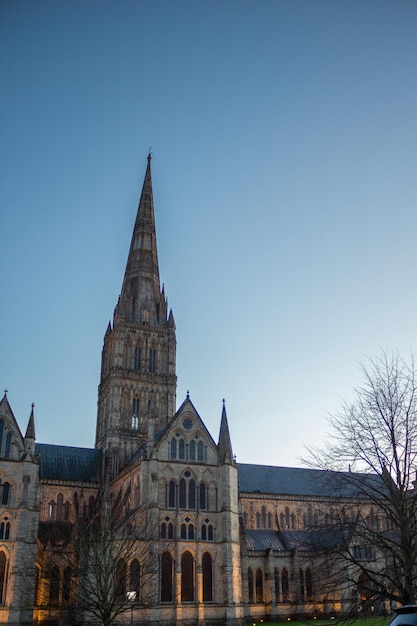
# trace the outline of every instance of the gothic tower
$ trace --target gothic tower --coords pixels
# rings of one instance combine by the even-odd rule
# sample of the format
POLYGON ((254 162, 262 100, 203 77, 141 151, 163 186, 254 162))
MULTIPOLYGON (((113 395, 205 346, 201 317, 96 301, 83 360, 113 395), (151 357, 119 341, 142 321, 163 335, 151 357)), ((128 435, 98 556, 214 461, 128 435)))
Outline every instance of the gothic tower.
POLYGON ((101 375, 98 394, 98 408, 96 432, 96 447, 102 448, 110 464, 110 474, 113 475, 130 460, 141 444, 153 439, 155 433, 162 429, 175 412, 176 404, 176 347, 175 324, 172 310, 168 311, 168 305, 164 290, 160 286, 151 172, 151 157, 149 153, 147 167, 135 223, 120 297, 114 312, 113 323, 109 323, 104 339, 102 354, 101 375))

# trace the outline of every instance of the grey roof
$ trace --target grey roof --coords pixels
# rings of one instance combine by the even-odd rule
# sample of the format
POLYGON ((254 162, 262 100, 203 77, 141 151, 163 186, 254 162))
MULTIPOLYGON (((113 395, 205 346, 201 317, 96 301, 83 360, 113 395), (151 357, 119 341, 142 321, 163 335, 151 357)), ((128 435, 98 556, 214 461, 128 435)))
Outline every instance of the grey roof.
POLYGON ((277 532, 272 530, 245 530, 245 536, 247 548, 249 550, 265 550, 269 548, 273 550, 284 550, 286 549, 277 532))
POLYGON ((98 482, 100 474, 102 454, 102 450, 87 448, 83 448, 36 443, 34 452, 40 456, 40 478, 49 478, 61 480, 93 482, 98 482))
POLYGON ((364 497, 367 489, 373 492, 377 489, 381 490, 383 486, 381 477, 377 475, 335 472, 304 468, 294 468, 238 463, 238 476, 239 490, 246 493, 277 494, 291 496, 305 496, 318 497, 322 496, 343 497, 364 497))
POLYGON ((343 533, 343 529, 339 526, 328 527, 299 531, 286 530, 279 533, 284 545, 289 550, 297 549, 302 551, 312 549, 332 549, 343 544, 344 540, 343 533))
POLYGON ((306 551, 313 549, 332 549, 343 544, 343 530, 339 527, 333 527, 331 528, 325 528, 301 531, 292 531, 288 530, 284 531, 262 530, 245 530, 245 537, 247 550, 252 551, 265 551, 268 549, 282 551, 282 550, 293 551, 293 550, 306 551))

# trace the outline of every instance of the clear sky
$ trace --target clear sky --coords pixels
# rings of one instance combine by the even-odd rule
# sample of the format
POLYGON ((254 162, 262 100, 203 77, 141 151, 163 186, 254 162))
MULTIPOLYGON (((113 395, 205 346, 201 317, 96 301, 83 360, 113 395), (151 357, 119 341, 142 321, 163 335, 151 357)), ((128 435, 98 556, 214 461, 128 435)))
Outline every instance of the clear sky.
POLYGON ((149 146, 153 153, 152 166, 160 271, 177 326, 178 407, 189 389, 191 400, 217 441, 222 402, 225 398, 234 451, 239 462, 298 466, 306 444, 320 444, 326 429, 326 418, 360 381, 358 363, 384 349, 397 348, 405 355, 417 347, 416 235, 417 231, 417 2, 413 0, 211 0, 87 0, 3 0, 0 5, 0 65, 1 333, 0 380, 23 432, 34 401, 38 442, 93 447, 102 338, 120 292, 149 146))

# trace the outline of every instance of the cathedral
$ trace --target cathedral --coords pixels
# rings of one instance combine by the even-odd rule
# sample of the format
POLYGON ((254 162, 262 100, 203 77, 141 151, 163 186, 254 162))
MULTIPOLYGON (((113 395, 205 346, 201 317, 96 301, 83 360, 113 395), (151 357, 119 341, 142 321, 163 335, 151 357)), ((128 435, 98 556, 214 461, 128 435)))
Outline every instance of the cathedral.
POLYGON ((113 623, 238 625, 254 621, 337 615, 362 591, 337 584, 323 588, 323 576, 337 580, 337 560, 323 562, 322 546, 340 541, 334 521, 336 500, 348 512, 359 505, 355 494, 341 486, 336 495, 326 480, 326 471, 236 463, 225 405, 219 417, 219 433, 210 433, 188 394, 176 408, 176 326, 159 275, 151 170, 149 155, 121 291, 103 339, 95 443, 91 449, 46 444, 36 441, 36 425, 33 405, 24 430, 19 426, 6 392, 0 403, 0 624, 57 624, 105 623, 93 605, 81 600, 90 580, 98 581, 91 559, 92 542, 84 542, 77 520, 90 514, 97 502, 119 514, 118 537, 114 543, 112 571, 116 575, 117 599, 113 623))

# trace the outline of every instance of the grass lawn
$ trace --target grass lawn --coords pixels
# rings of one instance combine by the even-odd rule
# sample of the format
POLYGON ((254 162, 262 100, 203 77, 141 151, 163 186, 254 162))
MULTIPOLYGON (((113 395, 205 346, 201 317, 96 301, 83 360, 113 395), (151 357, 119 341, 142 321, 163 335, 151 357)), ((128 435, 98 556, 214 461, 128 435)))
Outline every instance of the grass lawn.
POLYGON ((377 616, 377 617, 341 619, 311 620, 285 620, 277 622, 268 621, 268 622, 255 621, 248 623, 248 626, 283 626, 285 622, 290 626, 386 626, 389 618, 388 616, 377 616))

